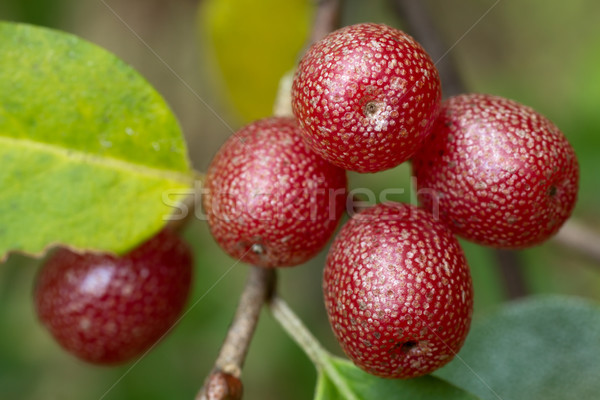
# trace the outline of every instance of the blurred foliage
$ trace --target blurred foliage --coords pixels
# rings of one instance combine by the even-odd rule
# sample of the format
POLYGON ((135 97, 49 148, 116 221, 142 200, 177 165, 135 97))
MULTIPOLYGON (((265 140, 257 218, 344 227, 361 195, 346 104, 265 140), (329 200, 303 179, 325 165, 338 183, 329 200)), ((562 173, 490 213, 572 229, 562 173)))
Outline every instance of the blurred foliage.
POLYGON ((542 296, 513 302, 500 312, 475 323, 460 354, 461 358, 438 371, 434 374, 487 400, 508 399, 536 399, 555 400, 596 398, 600 390, 600 381, 598 377, 598 361, 600 357, 600 307, 598 303, 570 297, 554 296, 542 296))
POLYGON ((0 19, 7 20, 11 20, 17 22, 27 22, 31 24, 49 27, 59 27, 65 20, 68 16, 69 8, 68 0, 8 0, 0 3, 0 19))
POLYGON ((269 116, 272 112, 279 81, 282 75, 293 68, 306 41, 310 26, 313 2, 309 0, 264 0, 260 1, 244 0, 204 0, 199 10, 198 26, 205 43, 207 61, 214 63, 217 68, 212 71, 217 79, 221 77, 222 86, 235 109, 245 122, 269 116))
MULTIPOLYGON (((507 96, 538 109, 561 127, 575 148, 581 165, 581 190, 575 216, 600 231, 599 184, 600 114, 597 110, 600 93, 600 23, 600 3, 590 0, 562 2, 503 0, 478 22, 479 18, 494 4, 494 0, 428 0, 429 7, 464 78, 470 90, 507 96)), ((31 298, 31 287, 38 262, 15 255, 0 269, 0 398, 25 400, 58 399, 99 400, 193 398, 213 362, 232 315, 246 272, 245 266, 225 256, 210 237, 204 221, 194 221, 184 232, 197 253, 195 287, 190 302, 190 309, 172 335, 138 363, 112 369, 84 365, 61 350, 35 320, 31 298)), ((30 0, 3 0, 0 4, 0 18, 38 23, 61 28, 103 45, 139 69, 171 103, 191 144, 190 153, 197 169, 205 169, 212 154, 238 124, 236 106, 229 106, 219 84, 223 77, 214 67, 215 59, 206 59, 206 38, 197 35, 195 3, 188 0, 132 0, 125 2, 108 2, 136 33, 142 35, 143 43, 99 1, 85 0, 78 2, 30 0), (173 70, 168 70, 144 44, 156 51, 173 70), (192 91, 179 78, 191 85, 192 91)), ((312 364, 264 311, 243 374, 247 399, 276 400, 303 400, 312 398, 316 376, 312 364)), ((584 257, 551 242, 522 252, 528 288, 532 294, 560 293, 600 300, 600 267, 584 257)), ((280 292, 328 349, 341 354, 329 328, 322 301, 320 284, 324 253, 307 265, 280 271, 280 292)), ((497 309, 506 298, 492 252, 463 241, 474 279, 476 321, 497 309)), ((372 175, 351 174, 351 187, 372 189, 376 199, 388 188, 404 189, 389 198, 411 202, 410 167, 403 165, 392 170, 372 175)), ((364 21, 384 22, 400 27, 400 20, 386 0, 346 0, 342 24, 364 21)), ((269 34, 280 37, 270 12, 252 16, 253 24, 270 28, 269 34)), ((238 66, 242 71, 265 67, 265 58, 240 56, 238 66)), ((266 91, 258 91, 248 101, 257 103, 266 91)), ((234 38, 241 38, 248 33, 238 31, 234 38)), ((297 37, 296 51, 304 42, 297 37)))

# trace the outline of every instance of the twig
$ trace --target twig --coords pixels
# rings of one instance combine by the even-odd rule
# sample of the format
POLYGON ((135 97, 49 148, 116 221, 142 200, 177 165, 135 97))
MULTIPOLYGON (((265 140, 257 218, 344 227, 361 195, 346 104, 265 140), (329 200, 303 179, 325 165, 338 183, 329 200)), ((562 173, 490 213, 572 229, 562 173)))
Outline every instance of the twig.
MULTIPOLYGON (((395 7, 406 22, 408 30, 421 44, 433 59, 440 74, 444 93, 446 97, 466 92, 465 86, 459 73, 447 51, 448 46, 443 40, 422 0, 394 0, 395 7)), ((523 264, 518 252, 508 250, 495 250, 497 264, 504 281, 506 294, 509 300, 527 295, 526 279, 523 274, 523 264)))
POLYGON ((219 371, 215 371, 208 376, 204 386, 197 398, 204 400, 241 400, 243 395, 243 388, 241 380, 229 374, 219 371))
POLYGON ((528 291, 527 284, 523 274, 521 262, 517 252, 512 250, 505 250, 499 249, 494 251, 494 252, 501 277, 504 284, 505 295, 506 295, 508 299, 516 299, 525 296, 528 291))
POLYGON ((339 26, 341 4, 343 0, 315 0, 317 7, 315 14, 312 31, 310 35, 310 44, 311 44, 319 40, 335 29, 339 26))
POLYGON ((553 240, 562 246, 576 250, 583 255, 600 264, 600 234, 597 232, 585 226, 577 220, 570 219, 566 222, 558 233, 554 236, 553 240))
POLYGON ((214 366, 203 387, 199 392, 196 398, 198 400, 236 400, 241 399, 242 391, 242 385, 240 379, 242 369, 260 314, 263 305, 270 296, 275 284, 275 270, 257 267, 251 267, 248 278, 240 298, 236 312, 214 366))
POLYGON ((453 61, 452 57, 447 56, 449 45, 443 41, 440 34, 437 30, 424 1, 420 0, 394 0, 393 3, 396 9, 405 22, 407 29, 419 42, 431 56, 440 74, 444 94, 447 98, 464 92, 465 86, 460 74, 453 61))

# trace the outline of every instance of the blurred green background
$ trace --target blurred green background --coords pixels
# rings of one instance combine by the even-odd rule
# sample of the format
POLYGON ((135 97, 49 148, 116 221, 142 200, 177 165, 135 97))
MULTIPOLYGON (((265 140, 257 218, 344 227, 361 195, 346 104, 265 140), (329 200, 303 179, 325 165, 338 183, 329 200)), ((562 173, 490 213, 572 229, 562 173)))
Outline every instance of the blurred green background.
MULTIPOLYGON (((268 116, 280 73, 291 67, 309 29, 310 8, 298 0, 278 9, 267 8, 268 3, 237 0, 196 1, 192 0, 53 0, 3 0, 0 4, 0 19, 33 23, 71 32, 105 47, 138 69, 167 99, 181 123, 189 145, 190 156, 197 171, 205 171, 213 154, 232 132, 250 118, 268 116), (283 60, 274 61, 263 47, 274 49, 283 60), (237 41, 225 52, 219 50, 227 40, 237 41), (257 79, 248 78, 238 71, 250 71, 257 79), (274 23, 278 16, 290 23, 274 23), (233 87, 230 80, 240 78, 233 87)), ((500 0, 486 16, 476 23, 496 1, 488 0, 428 0, 428 6, 470 91, 486 92, 512 98, 533 107, 553 120, 566 134, 578 154, 581 167, 580 197, 574 217, 600 232, 599 196, 600 98, 600 3, 592 0, 553 1, 541 0, 500 0)), ((193 221, 184 233, 196 252, 195 284, 189 310, 175 331, 152 352, 137 363, 115 368, 101 368, 83 364, 61 350, 35 320, 31 296, 32 284, 39 261, 13 255, 0 269, 0 399, 47 400, 192 399, 211 367, 234 310, 248 268, 225 256, 212 240, 203 221, 193 221)), ((243 374, 247 399, 311 399, 316 375, 312 364, 264 311, 243 374)), ((600 300, 600 267, 582 255, 551 242, 539 247, 520 252, 528 293, 562 293, 600 300)), ((324 253, 307 265, 280 271, 280 292, 323 343, 335 353, 341 352, 332 337, 323 307, 320 284, 324 253)), ((475 284, 475 318, 492 311, 507 299, 492 251, 464 243, 475 284)), ((341 17, 344 25, 363 21, 384 22, 400 28, 403 24, 388 1, 347 0, 341 17)), ((370 175, 350 174, 352 188, 368 188, 376 194, 389 187, 406 189, 398 200, 411 201, 409 169, 404 165, 389 171, 370 175)))

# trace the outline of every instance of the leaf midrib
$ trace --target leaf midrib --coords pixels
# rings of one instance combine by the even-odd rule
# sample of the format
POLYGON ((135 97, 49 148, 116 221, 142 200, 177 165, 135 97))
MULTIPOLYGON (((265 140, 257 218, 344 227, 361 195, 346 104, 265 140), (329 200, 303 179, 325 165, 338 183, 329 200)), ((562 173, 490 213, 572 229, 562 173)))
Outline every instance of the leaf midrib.
POLYGON ((193 178, 192 171, 185 173, 173 170, 156 168, 123 160, 108 156, 100 156, 100 155, 41 142, 37 142, 29 139, 15 138, 4 136, 0 136, 0 146, 8 145, 12 145, 48 154, 56 155, 70 160, 75 163, 88 164, 94 164, 116 170, 131 172, 141 175, 162 178, 170 181, 187 182, 191 182, 193 178))

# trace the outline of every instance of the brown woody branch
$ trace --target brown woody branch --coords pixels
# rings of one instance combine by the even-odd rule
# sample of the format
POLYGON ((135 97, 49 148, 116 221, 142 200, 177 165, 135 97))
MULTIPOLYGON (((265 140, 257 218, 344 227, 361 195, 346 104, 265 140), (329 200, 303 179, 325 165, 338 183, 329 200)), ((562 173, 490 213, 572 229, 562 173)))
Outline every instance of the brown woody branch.
POLYGON ((195 399, 200 400, 238 400, 242 398, 242 384, 240 379, 243 365, 259 318, 262 307, 271 295, 275 285, 275 270, 252 266, 248 278, 238 304, 234 317, 213 368, 195 399))

